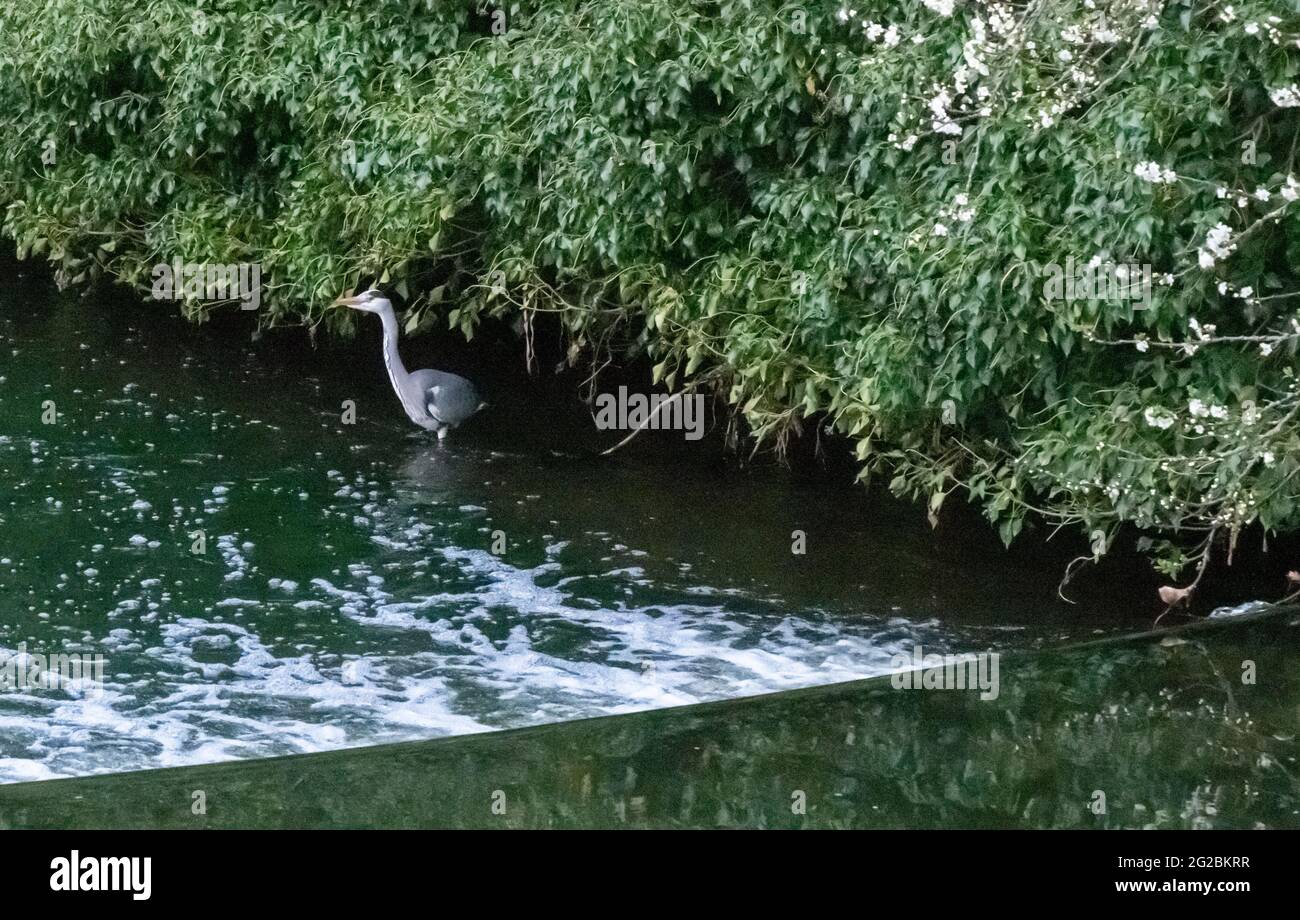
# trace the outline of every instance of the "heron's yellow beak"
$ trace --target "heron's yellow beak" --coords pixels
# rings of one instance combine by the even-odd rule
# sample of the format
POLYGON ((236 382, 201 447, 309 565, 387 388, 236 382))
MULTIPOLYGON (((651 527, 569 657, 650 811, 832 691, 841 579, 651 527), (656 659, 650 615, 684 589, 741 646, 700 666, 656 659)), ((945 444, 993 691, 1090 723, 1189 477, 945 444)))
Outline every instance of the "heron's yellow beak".
POLYGON ((355 307, 360 301, 359 295, 352 297, 341 297, 335 300, 332 305, 341 305, 351 307, 355 307))

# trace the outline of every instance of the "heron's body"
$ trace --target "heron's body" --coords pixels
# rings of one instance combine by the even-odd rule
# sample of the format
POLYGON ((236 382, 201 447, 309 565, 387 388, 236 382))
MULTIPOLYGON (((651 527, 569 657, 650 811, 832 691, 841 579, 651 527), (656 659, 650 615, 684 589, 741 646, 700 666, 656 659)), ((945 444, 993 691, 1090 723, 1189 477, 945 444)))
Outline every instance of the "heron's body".
POLYGON ((398 324, 390 301, 373 291, 368 291, 356 297, 341 299, 338 303, 378 315, 383 326, 383 357, 391 384, 406 414, 413 422, 426 430, 437 432, 440 439, 486 405, 471 382, 457 375, 432 369, 423 369, 408 373, 403 363, 398 348, 398 324))

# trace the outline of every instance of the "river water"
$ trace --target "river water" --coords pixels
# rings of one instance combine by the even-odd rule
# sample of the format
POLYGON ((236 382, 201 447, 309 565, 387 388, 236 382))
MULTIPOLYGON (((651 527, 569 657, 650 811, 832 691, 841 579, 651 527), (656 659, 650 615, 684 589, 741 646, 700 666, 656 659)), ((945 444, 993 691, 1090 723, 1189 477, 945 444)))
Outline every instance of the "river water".
POLYGON ((1294 828, 1300 825, 1299 674, 1293 664, 1300 639, 1300 609, 1292 608, 1162 631, 1005 656, 996 699, 968 692, 900 692, 892 676, 742 699, 424 741, 311 754, 0 786, 0 828, 943 828, 1294 828), (1259 677, 1252 684, 1235 679, 1245 661, 1259 677))
MULTIPOLYGON (((1134 625, 1131 609, 1070 607, 1054 599, 1058 570, 1027 570, 982 534, 935 539, 918 510, 869 503, 860 490, 802 485, 780 470, 720 471, 701 448, 658 451, 635 444, 610 459, 594 458, 589 420, 564 401, 534 399, 526 386, 497 395, 492 408, 440 445, 410 427, 387 386, 372 327, 354 343, 309 349, 301 332, 262 342, 181 322, 173 307, 100 294, 63 294, 9 270, 0 285, 0 652, 104 654, 107 664, 103 692, 27 689, 0 693, 0 783, 300 753, 480 732, 815 686, 883 674, 895 653, 1058 646, 1134 625), (790 550, 795 529, 806 533, 807 553, 790 550), (355 425, 341 418, 348 399, 357 407, 355 425)), ((422 340, 406 345, 411 367, 431 348, 422 340)))

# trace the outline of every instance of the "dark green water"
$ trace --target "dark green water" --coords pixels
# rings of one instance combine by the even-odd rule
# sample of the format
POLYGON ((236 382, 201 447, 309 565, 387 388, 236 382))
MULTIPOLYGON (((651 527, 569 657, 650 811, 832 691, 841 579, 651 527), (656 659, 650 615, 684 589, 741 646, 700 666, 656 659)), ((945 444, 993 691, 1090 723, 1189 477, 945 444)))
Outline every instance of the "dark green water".
POLYGON ((887 678, 763 697, 444 740, 239 763, 0 787, 0 825, 8 827, 363 827, 540 828, 544 827, 951 828, 1300 828, 1300 746, 1295 735, 1300 716, 1300 613, 1294 609, 1247 621, 1006 658, 998 700, 983 701, 971 693, 895 690, 887 678), (1257 667, 1254 685, 1239 681, 1245 660, 1257 667))
MULTIPOLYGON (((1033 568, 996 548, 986 534, 933 536, 916 509, 870 504, 859 491, 800 485, 782 473, 719 471, 702 450, 641 444, 605 461, 591 458, 603 441, 577 406, 524 383, 494 394, 494 407, 441 446, 411 430, 386 384, 372 328, 355 343, 310 349, 300 334, 264 341, 181 323, 170 306, 60 295, 9 270, 0 280, 0 652, 101 653, 108 659, 103 692, 25 689, 0 692, 0 783, 318 752, 508 729, 820 686, 884 674, 895 652, 1055 649, 1142 624, 1129 597, 1073 608, 1054 598, 1059 568, 1033 568), (790 553, 794 529, 807 533, 807 554, 790 553), (341 423, 344 400, 356 402, 357 424, 341 423), (201 529, 206 552, 192 552, 201 529)), ((443 363, 435 341, 407 345, 411 366, 443 363)), ((628 731, 656 732, 657 716, 637 715, 628 731)), ((358 811, 338 820, 367 824, 358 811)))

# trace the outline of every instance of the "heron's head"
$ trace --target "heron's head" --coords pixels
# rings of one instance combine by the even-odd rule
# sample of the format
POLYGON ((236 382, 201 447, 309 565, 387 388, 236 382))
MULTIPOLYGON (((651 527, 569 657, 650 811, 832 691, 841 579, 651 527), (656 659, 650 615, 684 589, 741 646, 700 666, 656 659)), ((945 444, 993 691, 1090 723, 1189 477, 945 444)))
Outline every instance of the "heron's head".
POLYGON ((372 288, 351 297, 341 297, 333 303, 366 312, 377 313, 386 308, 391 308, 391 303, 378 289, 372 288))

